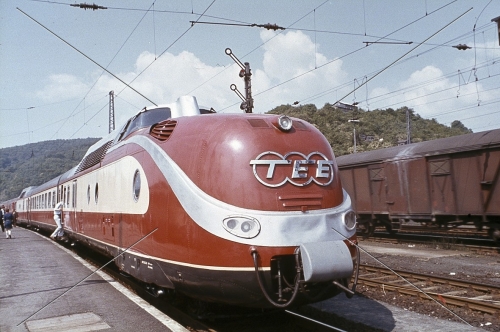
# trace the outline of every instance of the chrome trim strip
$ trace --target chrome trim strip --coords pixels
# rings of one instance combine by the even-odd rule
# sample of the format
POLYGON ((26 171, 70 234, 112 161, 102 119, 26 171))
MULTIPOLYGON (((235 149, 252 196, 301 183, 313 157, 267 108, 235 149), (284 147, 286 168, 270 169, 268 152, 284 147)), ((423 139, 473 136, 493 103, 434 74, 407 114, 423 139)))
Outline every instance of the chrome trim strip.
MULTIPOLYGON (((217 271, 249 272, 254 272, 255 270, 254 266, 248 267, 233 267, 213 266, 193 264, 179 261, 170 260, 154 256, 144 254, 137 251, 132 248, 128 249, 117 246, 111 243, 105 242, 93 237, 88 236, 82 233, 71 231, 69 232, 74 234, 78 237, 84 237, 88 239, 92 242, 98 242, 104 245, 115 248, 121 252, 125 252, 125 253, 151 260, 155 261, 159 261, 170 264, 193 268, 197 269, 217 271)), ((264 271, 269 271, 271 267, 263 267, 259 269, 261 269, 264 271)))
MULTIPOLYGON (((132 248, 129 249, 120 247, 111 243, 105 242, 96 238, 87 235, 83 233, 76 232, 66 228, 64 232, 72 234, 74 237, 78 238, 82 237, 87 239, 91 242, 101 243, 103 245, 114 248, 122 252, 124 251, 129 254, 151 260, 155 261, 159 261, 171 264, 176 265, 198 269, 205 270, 219 271, 242 272, 254 272, 255 270, 254 266, 244 267, 236 267, 228 266, 230 267, 216 266, 202 265, 194 264, 178 261, 170 260, 162 258, 155 256, 147 255, 139 252, 132 248)), ((55 229, 55 225, 33 220, 32 223, 45 225, 52 226, 53 229, 55 229)), ((270 267, 260 267, 258 268, 264 271, 270 271, 270 267)))
POLYGON ((138 135, 130 138, 111 148, 110 151, 116 149, 125 144, 136 144, 142 147, 152 158, 169 184, 180 203, 191 219, 204 229, 214 235, 230 241, 244 244, 273 247, 292 246, 298 246, 303 243, 343 240, 355 234, 355 230, 348 231, 343 224, 343 214, 351 208, 351 200, 348 194, 343 189, 343 202, 338 206, 333 208, 303 212, 297 211, 278 212, 254 210, 237 207, 218 200, 210 196, 197 187, 164 150, 148 137, 138 135), (240 238, 230 234, 223 229, 222 221, 230 215, 238 215, 247 216, 258 219, 262 227, 260 232, 255 238, 249 239, 240 238))

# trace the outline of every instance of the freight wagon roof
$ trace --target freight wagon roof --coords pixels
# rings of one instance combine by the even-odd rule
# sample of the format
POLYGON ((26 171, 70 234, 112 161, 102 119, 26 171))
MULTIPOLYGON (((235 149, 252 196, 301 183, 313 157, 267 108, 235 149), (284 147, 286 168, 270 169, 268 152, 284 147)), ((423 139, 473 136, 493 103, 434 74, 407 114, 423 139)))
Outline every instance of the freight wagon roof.
POLYGON ((428 141, 406 145, 387 148, 341 156, 336 158, 339 168, 352 165, 358 165, 381 162, 388 160, 396 160, 416 158, 426 156, 433 156, 475 150, 490 147, 500 147, 500 129, 487 131, 456 136, 428 141))

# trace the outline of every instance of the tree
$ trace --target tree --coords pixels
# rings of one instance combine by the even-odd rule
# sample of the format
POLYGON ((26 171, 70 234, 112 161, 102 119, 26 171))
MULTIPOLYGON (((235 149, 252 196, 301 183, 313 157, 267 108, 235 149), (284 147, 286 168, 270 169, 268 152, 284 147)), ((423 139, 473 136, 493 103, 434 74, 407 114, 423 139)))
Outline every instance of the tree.
POLYGON ((451 128, 465 131, 472 132, 472 130, 468 129, 462 122, 458 120, 454 120, 451 124, 451 128))

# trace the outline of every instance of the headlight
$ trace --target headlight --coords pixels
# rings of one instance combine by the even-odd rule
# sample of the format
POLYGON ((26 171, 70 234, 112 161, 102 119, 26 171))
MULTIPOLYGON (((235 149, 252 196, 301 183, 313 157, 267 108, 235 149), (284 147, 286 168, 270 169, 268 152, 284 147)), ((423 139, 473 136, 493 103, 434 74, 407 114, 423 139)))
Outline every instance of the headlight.
POLYGON ((243 216, 232 216, 224 219, 223 224, 224 229, 230 233, 236 236, 244 238, 252 238, 258 235, 260 231, 260 224, 257 219, 249 217, 243 216))
POLYGON ((292 119, 285 115, 282 115, 277 118, 278 119, 273 120, 273 125, 277 128, 282 131, 289 131, 292 127, 293 124, 292 119))
POLYGON ((356 215, 354 211, 351 210, 344 214, 344 218, 343 221, 347 229, 351 230, 355 228, 356 224, 356 215))

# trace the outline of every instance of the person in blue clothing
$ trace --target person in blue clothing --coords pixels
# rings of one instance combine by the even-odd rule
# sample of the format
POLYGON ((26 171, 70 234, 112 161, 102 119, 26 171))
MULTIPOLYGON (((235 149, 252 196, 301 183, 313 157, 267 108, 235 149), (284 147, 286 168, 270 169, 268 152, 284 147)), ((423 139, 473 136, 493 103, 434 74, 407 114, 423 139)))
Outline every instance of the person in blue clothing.
POLYGON ((13 214, 9 212, 9 209, 7 208, 5 209, 4 220, 4 224, 6 236, 7 239, 11 239, 12 237, 11 231, 13 227, 13 214))

